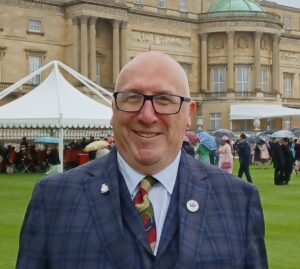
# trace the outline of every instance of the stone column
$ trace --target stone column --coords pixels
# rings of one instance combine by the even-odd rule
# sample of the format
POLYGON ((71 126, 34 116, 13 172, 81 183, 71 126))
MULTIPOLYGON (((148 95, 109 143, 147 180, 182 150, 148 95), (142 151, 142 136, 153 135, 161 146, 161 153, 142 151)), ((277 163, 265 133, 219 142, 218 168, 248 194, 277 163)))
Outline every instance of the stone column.
POLYGON ((81 52, 81 71, 82 75, 86 76, 87 78, 88 74, 88 45, 87 26, 88 16, 84 15, 83 15, 81 16, 80 17, 80 28, 81 34, 80 38, 81 52))
POLYGON ((121 69, 127 62, 127 36, 128 32, 127 30, 128 22, 126 21, 122 21, 121 30, 121 69))
POLYGON ((201 92, 207 92, 208 85, 207 84, 207 79, 208 73, 207 75, 208 65, 207 45, 207 33, 203 33, 205 34, 201 34, 201 92))
POLYGON ((255 92, 260 92, 261 90, 261 83, 260 85, 261 79, 261 50, 260 46, 262 33, 260 32, 256 32, 254 33, 255 37, 255 41, 254 58, 254 82, 255 92))
POLYGON ((90 17, 89 22, 89 78, 93 81, 97 80, 96 79, 96 25, 97 17, 90 17))
POLYGON ((119 35, 120 25, 120 21, 116 20, 114 20, 113 22, 112 20, 113 32, 113 83, 115 83, 118 75, 120 71, 120 39, 119 35))
POLYGON ((73 54, 72 59, 73 57, 73 66, 74 70, 79 71, 79 34, 78 23, 79 25, 78 17, 74 16, 76 17, 72 17, 73 31, 73 54))
POLYGON ((279 35, 275 34, 273 36, 273 42, 272 61, 272 84, 273 92, 275 93, 279 93, 279 39, 280 41, 279 35))
POLYGON ((227 56, 227 92, 231 92, 234 91, 234 31, 230 31, 228 32, 227 33, 227 45, 228 49, 227 56))

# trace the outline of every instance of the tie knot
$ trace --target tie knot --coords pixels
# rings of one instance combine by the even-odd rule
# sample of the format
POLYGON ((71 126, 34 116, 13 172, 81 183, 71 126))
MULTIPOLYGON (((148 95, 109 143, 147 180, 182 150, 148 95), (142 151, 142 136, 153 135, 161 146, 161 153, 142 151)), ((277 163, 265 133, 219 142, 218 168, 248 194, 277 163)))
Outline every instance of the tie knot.
POLYGON ((140 183, 140 187, 144 189, 145 191, 149 192, 150 189, 157 183, 157 179, 156 179, 152 176, 150 175, 145 176, 143 179, 142 179, 140 183))

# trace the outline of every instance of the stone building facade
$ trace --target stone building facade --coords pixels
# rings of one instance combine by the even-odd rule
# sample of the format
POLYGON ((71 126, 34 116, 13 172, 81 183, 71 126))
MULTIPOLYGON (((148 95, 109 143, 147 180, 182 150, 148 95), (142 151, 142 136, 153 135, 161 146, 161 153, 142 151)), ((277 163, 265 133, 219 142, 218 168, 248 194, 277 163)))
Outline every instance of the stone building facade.
MULTIPOLYGON (((250 6, 247 0, 240 0, 239 11, 226 9, 229 0, 86 0, 77 1, 65 0, 0 0, 0 91, 45 64, 53 60, 58 60, 63 62, 108 90, 113 90, 116 78, 123 65, 142 51, 157 50, 167 53, 182 65, 189 79, 191 95, 197 102, 198 106, 193 125, 194 129, 201 128, 210 130, 221 128, 249 131, 253 129, 253 120, 230 120, 230 104, 276 104, 300 109, 300 10, 275 4, 269 1, 256 1, 254 6, 250 6)), ((260 129, 286 129, 300 126, 300 120, 296 117, 261 119, 260 129)), ((39 82, 49 74, 43 73, 30 81, 23 90, 39 82)), ((1 100, 2 104, 15 98, 16 94, 1 100)))

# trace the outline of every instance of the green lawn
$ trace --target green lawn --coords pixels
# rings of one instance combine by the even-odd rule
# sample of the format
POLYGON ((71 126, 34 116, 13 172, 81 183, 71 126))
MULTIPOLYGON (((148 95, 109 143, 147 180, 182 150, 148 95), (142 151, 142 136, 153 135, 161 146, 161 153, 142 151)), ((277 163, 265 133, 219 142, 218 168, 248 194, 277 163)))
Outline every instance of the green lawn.
MULTIPOLYGON (((266 228, 266 241, 269 260, 269 269, 300 269, 300 175, 293 174, 291 182, 289 186, 275 186, 273 183, 273 169, 270 167, 266 169, 251 167, 251 173, 255 183, 260 192, 265 216, 266 228)), ((32 189, 36 181, 41 178, 42 174, 16 174, 10 175, 0 174, 0 210, 1 214, 0 223, 0 268, 7 269, 14 268, 18 246, 18 238, 19 232, 27 204, 30 198, 32 189)), ((235 165, 234 174, 237 174, 236 170, 238 165, 235 165)))

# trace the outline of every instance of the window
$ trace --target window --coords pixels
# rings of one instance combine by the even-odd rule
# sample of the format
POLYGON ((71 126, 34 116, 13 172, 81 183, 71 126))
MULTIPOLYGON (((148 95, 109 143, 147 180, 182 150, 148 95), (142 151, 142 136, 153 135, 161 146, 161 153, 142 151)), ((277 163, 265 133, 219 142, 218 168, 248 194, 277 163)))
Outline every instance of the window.
POLYGON ((291 98, 292 96, 292 86, 293 74, 289 73, 284 73, 284 97, 287 98, 291 98))
POLYGON ((41 33, 41 20, 37 19, 29 19, 28 22, 28 32, 32 32, 41 33))
POLYGON ((157 7, 160 8, 165 8, 166 7, 165 3, 166 5, 165 0, 157 0, 157 7))
POLYGON ((133 3, 136 4, 143 4, 143 0, 133 0, 133 3))
POLYGON ((252 130, 253 126, 253 120, 241 120, 240 123, 240 130, 243 131, 247 131, 252 130))
POLYGON ((268 91, 267 76, 267 72, 268 70, 267 66, 262 66, 261 69, 261 75, 260 75, 261 77, 260 78, 261 90, 265 92, 268 91))
POLYGON ((188 10, 188 5, 187 0, 179 0, 179 11, 183 12, 187 12, 188 10))
MULTIPOLYGON (((28 59, 29 61, 29 72, 31 73, 35 71, 41 67, 42 65, 42 58, 41 56, 29 55, 28 59)), ((35 84, 40 84, 41 80, 41 74, 37 74, 36 76, 31 79, 30 83, 35 84)))
POLYGON ((5 56, 6 51, 7 47, 1 46, 0 47, 0 81, 1 83, 3 79, 2 75, 3 71, 3 59, 5 56))
POLYGON ((210 129, 213 130, 220 129, 221 127, 221 113, 210 113, 210 129))
POLYGON ((190 65, 188 64, 182 63, 180 64, 184 70, 185 73, 188 79, 189 76, 190 70, 190 65))
POLYGON ((248 92, 248 74, 249 70, 248 66, 238 66, 236 69, 236 88, 237 92, 244 93, 248 92))
POLYGON ((291 30, 292 25, 291 18, 292 17, 287 16, 283 18, 285 19, 284 20, 283 24, 284 24, 283 28, 286 30, 291 30))
POLYGON ((3 13, 0 13, 0 31, 3 31, 3 13))
POLYGON ((224 92, 225 86, 225 68, 223 67, 213 67, 213 91, 216 92, 224 92))
POLYGON ((284 117, 283 120, 283 129, 286 130, 290 130, 291 128, 291 118, 289 117, 284 117))
POLYGON ((101 65, 101 59, 102 58, 98 57, 96 59, 96 83, 100 85, 101 80, 100 82, 101 73, 100 73, 101 71, 101 67, 100 69, 101 65))

